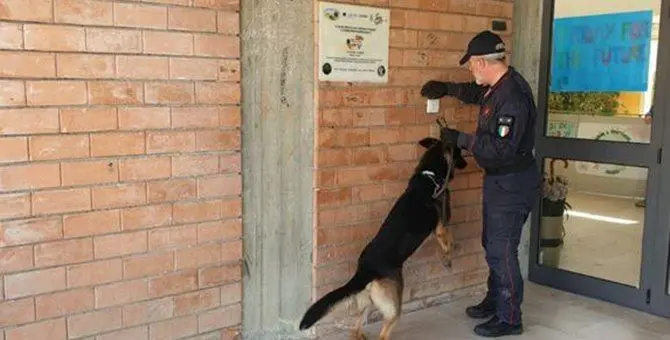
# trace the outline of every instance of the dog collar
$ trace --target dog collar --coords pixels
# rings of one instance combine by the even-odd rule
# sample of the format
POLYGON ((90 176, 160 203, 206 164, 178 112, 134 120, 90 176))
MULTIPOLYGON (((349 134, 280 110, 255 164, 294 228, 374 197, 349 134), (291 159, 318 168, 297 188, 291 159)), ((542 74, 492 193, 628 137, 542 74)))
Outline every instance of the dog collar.
POLYGON ((435 173, 431 171, 427 170, 420 172, 427 177, 432 181, 435 186, 434 191, 432 198, 435 199, 441 195, 444 191, 446 188, 446 179, 445 181, 445 185, 441 186, 439 185, 435 179, 435 173))

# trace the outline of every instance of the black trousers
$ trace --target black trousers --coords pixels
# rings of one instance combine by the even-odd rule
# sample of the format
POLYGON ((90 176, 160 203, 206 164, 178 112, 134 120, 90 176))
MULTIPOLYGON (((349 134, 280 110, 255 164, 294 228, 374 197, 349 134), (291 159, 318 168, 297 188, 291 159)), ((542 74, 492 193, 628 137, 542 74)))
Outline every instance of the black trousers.
POLYGON ((541 185, 541 179, 537 165, 533 164, 530 168, 520 172, 502 175, 485 175, 483 191, 483 223, 482 244, 485 250, 486 258, 489 268, 487 302, 495 304, 498 318, 507 323, 514 325, 521 323, 521 308, 524 292, 524 286, 518 259, 518 249, 523 227, 537 199, 541 185))

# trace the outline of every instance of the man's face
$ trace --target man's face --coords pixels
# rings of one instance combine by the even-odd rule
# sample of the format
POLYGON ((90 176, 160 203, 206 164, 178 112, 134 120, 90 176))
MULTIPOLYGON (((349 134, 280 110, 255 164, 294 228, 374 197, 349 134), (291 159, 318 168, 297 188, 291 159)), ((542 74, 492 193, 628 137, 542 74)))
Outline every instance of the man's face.
POLYGON ((485 63, 481 58, 471 57, 469 61, 468 62, 468 67, 469 71, 474 75, 475 81, 478 85, 483 85, 484 81, 482 72, 484 67, 485 67, 485 63))

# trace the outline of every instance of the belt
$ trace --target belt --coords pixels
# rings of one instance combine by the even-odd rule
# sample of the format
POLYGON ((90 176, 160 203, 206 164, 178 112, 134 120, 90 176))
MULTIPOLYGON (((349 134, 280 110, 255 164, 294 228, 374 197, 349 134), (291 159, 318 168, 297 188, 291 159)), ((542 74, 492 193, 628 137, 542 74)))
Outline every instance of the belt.
POLYGON ((530 153, 524 153, 518 161, 513 164, 500 167, 493 167, 484 169, 487 175, 502 175, 521 172, 531 167, 536 161, 534 156, 530 153))

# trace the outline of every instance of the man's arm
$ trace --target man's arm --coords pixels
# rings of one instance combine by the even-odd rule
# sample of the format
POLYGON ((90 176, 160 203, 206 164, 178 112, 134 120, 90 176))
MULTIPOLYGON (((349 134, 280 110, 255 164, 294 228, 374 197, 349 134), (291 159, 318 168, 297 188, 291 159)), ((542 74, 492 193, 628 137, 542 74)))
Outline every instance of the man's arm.
POLYGON ((421 95, 430 99, 437 99, 446 96, 452 96, 457 98, 467 104, 478 104, 481 100, 488 89, 488 87, 478 85, 474 82, 460 83, 433 81, 428 81, 422 88, 421 95))
POLYGON ((469 104, 479 104, 489 88, 484 86, 479 85, 474 82, 468 82, 466 83, 453 83, 455 86, 455 92, 454 96, 463 102, 469 104))
POLYGON ((472 152, 472 153, 479 164, 483 166, 487 164, 504 162, 509 160, 515 156, 520 146, 521 141, 527 129, 529 114, 529 106, 521 99, 504 102, 494 115, 490 119, 487 130, 483 133, 476 135, 465 133, 461 133, 458 138, 457 145, 472 152))

